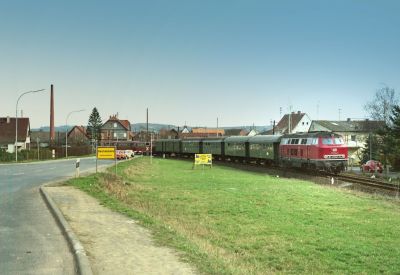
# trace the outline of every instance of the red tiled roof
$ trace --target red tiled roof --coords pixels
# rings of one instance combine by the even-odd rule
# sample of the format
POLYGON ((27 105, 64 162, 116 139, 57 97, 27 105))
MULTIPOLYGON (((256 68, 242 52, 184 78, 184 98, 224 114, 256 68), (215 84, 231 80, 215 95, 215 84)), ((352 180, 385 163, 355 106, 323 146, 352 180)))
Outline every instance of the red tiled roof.
POLYGON ((109 120, 104 123, 105 125, 108 121, 112 121, 119 122, 126 130, 130 131, 131 127, 131 125, 129 121, 130 120, 122 120, 118 119, 116 115, 112 115, 114 116, 110 116, 109 120))
POLYGON ((81 133, 87 137, 88 137, 87 132, 87 131, 86 127, 82 126, 75 126, 68 132, 68 136, 71 136, 69 135, 73 132, 75 128, 78 129, 81 133))
MULTIPOLYGON (((7 123, 7 117, 1 117, 0 120, 0 143, 14 143, 15 141, 16 119, 14 118, 9 118, 9 123, 7 123)), ((20 142, 24 142, 29 134, 30 126, 29 118, 18 118, 18 141, 20 142)))
POLYGON ((207 134, 224 135, 225 132, 224 129, 220 129, 206 128, 192 128, 192 133, 195 134, 207 134))
POLYGON ((130 120, 119 120, 122 125, 128 130, 130 130, 131 127, 129 126, 131 125, 129 121, 130 120))

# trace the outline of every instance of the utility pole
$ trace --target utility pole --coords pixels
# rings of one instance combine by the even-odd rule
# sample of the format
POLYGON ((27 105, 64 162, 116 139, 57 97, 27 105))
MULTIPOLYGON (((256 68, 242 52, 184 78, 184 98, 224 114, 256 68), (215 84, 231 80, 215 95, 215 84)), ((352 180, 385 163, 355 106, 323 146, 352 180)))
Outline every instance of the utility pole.
POLYGON ((149 136, 148 120, 148 108, 146 108, 146 142, 148 142, 149 136))
POLYGON ((371 161, 372 157, 372 136, 370 131, 369 136, 369 143, 370 149, 369 147, 370 151, 369 149, 370 153, 370 158, 369 158, 371 161))
POLYGON ((292 106, 290 106, 289 110, 288 125, 288 133, 291 134, 291 125, 292 127, 291 122, 291 118, 292 106))

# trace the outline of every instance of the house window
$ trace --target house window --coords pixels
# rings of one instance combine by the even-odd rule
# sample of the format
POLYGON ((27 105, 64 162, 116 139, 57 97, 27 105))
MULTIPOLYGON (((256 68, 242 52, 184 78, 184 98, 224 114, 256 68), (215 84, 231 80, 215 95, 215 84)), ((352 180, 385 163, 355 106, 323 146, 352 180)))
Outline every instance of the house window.
POLYGON ((356 141, 356 135, 351 135, 351 141, 356 141))
POLYGON ((127 134, 125 132, 124 134, 124 138, 126 138, 127 134))
POLYGON ((114 132, 114 135, 113 135, 115 139, 117 137, 117 133, 114 132))
POLYGON ((303 121, 302 123, 303 127, 305 123, 303 121))
POLYGON ((114 123, 113 126, 115 128, 117 128, 117 123, 114 123))

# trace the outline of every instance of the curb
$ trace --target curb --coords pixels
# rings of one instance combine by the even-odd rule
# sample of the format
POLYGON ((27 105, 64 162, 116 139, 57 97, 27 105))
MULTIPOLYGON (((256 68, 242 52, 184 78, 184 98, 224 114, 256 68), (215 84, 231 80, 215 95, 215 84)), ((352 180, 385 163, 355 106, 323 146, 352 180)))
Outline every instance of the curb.
MULTIPOLYGON (((42 188, 48 185, 47 183, 39 188, 41 194, 45 202, 56 221, 66 239, 73 254, 74 260, 76 264, 77 270, 77 274, 93 275, 90 263, 83 246, 70 227, 68 223, 65 219, 63 215, 48 193, 42 188)), ((54 186, 63 184, 61 182, 48 183, 49 185, 54 186)))
MULTIPOLYGON (((46 183, 40 186, 39 190, 48 208, 52 214, 63 234, 66 239, 70 249, 73 255, 77 270, 77 274, 84 275, 93 275, 90 263, 83 246, 71 228, 61 212, 58 207, 47 192, 42 187, 53 187, 60 186, 64 185, 67 180, 74 177, 69 177, 59 180, 46 183)), ((81 176, 87 176, 95 173, 95 168, 81 173, 81 176)), ((104 172, 108 167, 114 165, 112 164, 108 165, 105 165, 98 168, 98 172, 104 172)))

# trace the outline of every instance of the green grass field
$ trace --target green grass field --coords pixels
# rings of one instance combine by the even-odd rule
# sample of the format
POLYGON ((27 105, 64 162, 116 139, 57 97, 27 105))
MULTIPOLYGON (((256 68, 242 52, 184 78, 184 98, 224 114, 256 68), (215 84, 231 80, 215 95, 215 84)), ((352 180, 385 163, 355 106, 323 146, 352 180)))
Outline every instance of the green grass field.
POLYGON ((153 230, 156 240, 161 244, 172 246, 182 252, 183 258, 195 265, 200 272, 207 274, 222 274, 323 273, 400 273, 400 203, 394 199, 390 200, 366 194, 326 187, 303 181, 278 178, 258 173, 245 172, 226 167, 200 168, 193 170, 190 162, 160 159, 154 159, 151 165, 148 158, 139 158, 119 165, 120 177, 116 178, 110 174, 100 174, 69 181, 74 185, 97 197, 104 205, 137 219, 145 226, 153 230))

